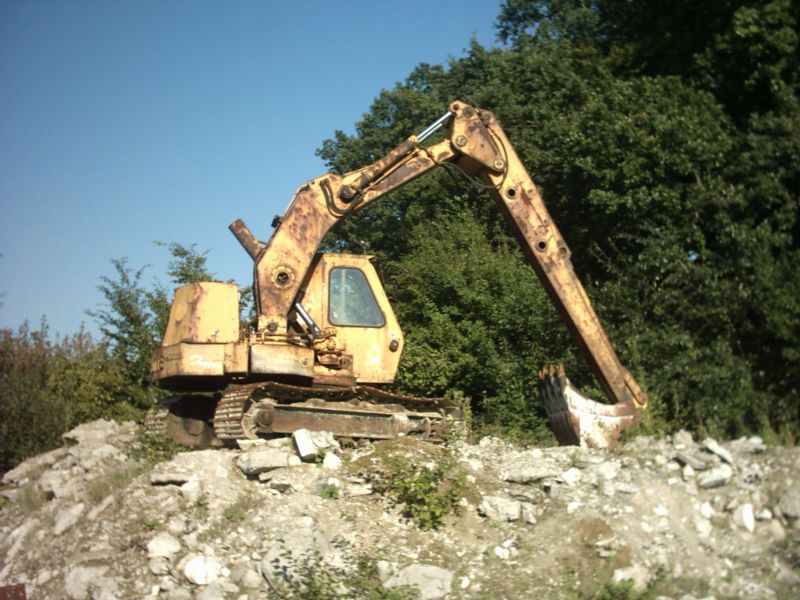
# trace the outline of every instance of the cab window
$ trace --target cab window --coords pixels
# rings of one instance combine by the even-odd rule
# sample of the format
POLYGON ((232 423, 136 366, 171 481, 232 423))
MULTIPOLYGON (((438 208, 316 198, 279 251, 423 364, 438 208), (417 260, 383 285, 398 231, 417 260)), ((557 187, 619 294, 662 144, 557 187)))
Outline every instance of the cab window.
POLYGON ((379 306, 363 272, 357 268, 336 267, 330 270, 329 297, 329 320, 331 324, 341 326, 381 327, 385 324, 385 318, 379 306))

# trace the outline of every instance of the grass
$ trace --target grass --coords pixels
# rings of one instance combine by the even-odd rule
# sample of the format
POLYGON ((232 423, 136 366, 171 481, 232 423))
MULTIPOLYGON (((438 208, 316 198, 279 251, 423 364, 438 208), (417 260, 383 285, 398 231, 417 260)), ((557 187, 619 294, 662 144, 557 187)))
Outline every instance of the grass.
POLYGON ((363 555, 345 560, 343 566, 334 566, 326 563, 318 551, 314 551, 295 557, 287 550, 275 564, 273 576, 267 580, 272 590, 278 597, 288 600, 337 600, 344 598, 355 600, 416 600, 419 596, 418 589, 406 586, 386 589, 382 586, 377 565, 377 557, 363 555))
POLYGON ((19 488, 18 504, 26 515, 30 515, 40 509, 46 503, 47 498, 44 492, 36 485, 32 483, 27 483, 19 488))

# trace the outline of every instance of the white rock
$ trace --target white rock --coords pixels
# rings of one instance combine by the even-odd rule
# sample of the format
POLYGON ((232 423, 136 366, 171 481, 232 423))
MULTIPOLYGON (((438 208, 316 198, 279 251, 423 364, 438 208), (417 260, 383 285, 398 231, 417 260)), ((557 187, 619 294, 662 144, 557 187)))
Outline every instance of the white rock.
POLYGON ((83 513, 85 506, 82 502, 68 507, 60 512, 56 517, 53 528, 53 532, 56 536, 60 535, 75 524, 83 513))
POLYGON ((708 519, 701 517, 697 517, 695 520, 695 528, 698 534, 702 538, 707 538, 711 533, 713 528, 711 523, 708 519))
POLYGON ((327 453, 324 458, 322 462, 322 468, 330 470, 338 470, 342 467, 342 462, 340 458, 336 454, 332 453, 327 453))
POLYGON ((222 566, 217 560, 212 557, 200 554, 190 554, 181 561, 183 568, 182 570, 185 577, 188 581, 196 585, 207 585, 218 579, 222 570, 222 566))
POLYGON ((281 449, 268 448, 260 448, 253 451, 244 453, 239 456, 236 463, 245 475, 251 476, 255 476, 265 471, 289 466, 289 454, 281 449))
POLYGON ((494 496, 484 496, 478 508, 479 512, 491 520, 498 521, 515 521, 520 519, 521 515, 522 505, 520 501, 494 496))
POLYGON ((161 556, 150 558, 148 565, 149 570, 155 575, 165 575, 169 573, 170 569, 170 561, 167 557, 161 556))
POLYGON ((580 482, 582 475, 581 470, 575 467, 573 467, 561 473, 561 480, 568 485, 573 486, 580 482))
POLYGON ((666 506, 662 505, 659 505, 653 508, 653 512, 658 516, 664 517, 669 515, 669 511, 666 506))
POLYGON ((298 456, 305 461, 311 461, 315 460, 319 452, 323 450, 340 449, 340 445, 331 432, 327 431, 310 431, 306 429, 300 429, 295 431, 292 435, 298 456))
POLYGON ((521 503, 521 517, 523 521, 527 523, 532 525, 537 523, 537 511, 535 506, 529 503, 521 503))
POLYGON ((755 527, 755 520, 752 503, 742 503, 734 512, 734 523, 738 526, 750 532, 753 532, 755 527))
POLYGON ((616 478, 622 465, 614 460, 601 462, 596 468, 599 475, 605 480, 609 481, 616 478))
POLYGON ((180 493, 186 501, 192 504, 198 501, 202 493, 202 487, 199 480, 195 478, 191 478, 190 480, 180 486, 180 493))
POLYGON ((405 567, 383 584, 384 588, 389 589, 402 586, 413 586, 419 589, 419 597, 423 600, 431 600, 441 598, 451 593, 453 573, 445 569, 431 565, 416 564, 405 567))
POLYGON ((682 477, 684 481, 688 481, 695 478, 696 472, 694 468, 691 465, 687 464, 682 468, 682 477))
POLYGON ((773 513, 767 506, 758 511, 755 516, 756 520, 763 521, 770 521, 773 517, 773 513))
POLYGON ((147 543, 147 551, 149 557, 163 557, 170 558, 181 549, 181 545, 178 540, 167 532, 160 532, 147 543))
POLYGON ((699 511, 703 518, 707 519, 711 519, 715 513, 713 508, 709 502, 703 502, 699 509, 699 511))
POLYGON ((97 519, 97 517, 113 503, 115 499, 114 494, 107 496, 97 505, 91 509, 87 515, 87 520, 93 521, 97 519))
POLYGON ((500 475, 500 480, 523 484, 531 483, 539 481, 543 479, 551 479, 557 477, 561 474, 562 470, 556 463, 547 461, 527 461, 510 465, 503 470, 500 475))
POLYGON ((637 564, 626 568, 616 569, 611 580, 616 583, 620 583, 627 580, 632 580, 633 582, 634 591, 641 592, 645 590, 650 578, 650 574, 647 568, 641 564, 637 564))
POLYGON ((729 464, 723 463, 717 467, 701 473, 697 479, 697 485, 701 488, 707 489, 711 488, 720 487, 727 484, 733 476, 733 471, 729 464))
POLYGON ((14 468, 4 474, 2 478, 2 483, 6 485, 11 484, 17 484, 24 480, 29 478, 42 469, 54 464, 66 456, 69 453, 67 448, 61 447, 48 452, 28 459, 18 465, 14 468))
POLYGON ((733 465, 733 459, 731 453, 723 447, 714 439, 709 437, 703 441, 703 446, 710 452, 718 456, 728 464, 733 465))

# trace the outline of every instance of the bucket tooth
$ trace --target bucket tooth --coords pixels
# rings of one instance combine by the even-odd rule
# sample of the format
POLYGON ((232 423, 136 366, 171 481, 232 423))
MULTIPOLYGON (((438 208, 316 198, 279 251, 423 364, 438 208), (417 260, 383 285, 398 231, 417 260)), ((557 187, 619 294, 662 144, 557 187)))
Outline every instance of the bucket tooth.
POLYGON ((623 430, 637 423, 641 417, 643 411, 632 403, 603 404, 590 399, 583 395, 570 382, 565 373, 563 365, 551 366, 541 370, 539 374, 539 389, 548 418, 549 425, 561 445, 579 445, 585 448, 614 448, 623 430))

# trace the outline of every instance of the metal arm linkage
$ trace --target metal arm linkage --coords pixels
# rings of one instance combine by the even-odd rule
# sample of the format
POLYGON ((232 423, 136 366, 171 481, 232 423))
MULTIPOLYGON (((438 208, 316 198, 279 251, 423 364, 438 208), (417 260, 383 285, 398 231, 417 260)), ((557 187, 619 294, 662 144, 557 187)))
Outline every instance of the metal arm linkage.
MULTIPOLYGON (((550 393, 556 388, 564 403, 550 402, 548 410, 554 419, 573 431, 584 445, 611 445, 623 428, 639 420, 648 398, 620 362, 572 266, 569 249, 547 210, 537 189, 493 114, 456 101, 450 104, 448 112, 416 136, 412 136, 371 165, 344 175, 328 174, 313 180, 298 189, 285 215, 263 251, 244 233, 240 239, 255 261, 255 287, 258 311, 258 329, 278 337, 287 335, 287 315, 293 307, 304 278, 324 236, 340 220, 443 163, 451 163, 484 182, 539 277, 607 394, 617 404, 607 405, 595 403, 576 408, 582 398, 561 373, 543 372, 542 379, 550 393), (450 120, 443 141, 421 148, 420 143, 444 126, 450 120), (588 437, 589 424, 579 422, 587 414, 595 415, 594 429, 601 428, 600 438, 588 437), (604 444, 602 437, 612 440, 604 444)), ((236 228, 241 232, 247 229, 242 224, 236 228)))

